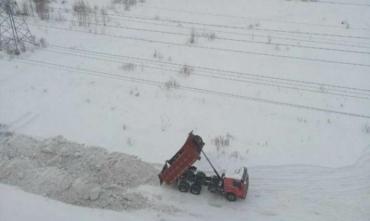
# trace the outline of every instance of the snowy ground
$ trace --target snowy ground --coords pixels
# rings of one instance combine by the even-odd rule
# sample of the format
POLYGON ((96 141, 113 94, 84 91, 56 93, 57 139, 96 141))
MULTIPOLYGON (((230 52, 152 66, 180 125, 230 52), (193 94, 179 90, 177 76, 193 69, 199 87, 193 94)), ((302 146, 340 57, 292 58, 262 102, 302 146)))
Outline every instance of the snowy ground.
MULTIPOLYGON (((370 11, 369 2, 361 0, 343 2, 329 1, 306 2, 298 1, 270 0, 266 4, 256 0, 241 1, 211 0, 148 0, 126 11, 121 7, 110 7, 110 1, 89 1, 92 6, 107 7, 107 26, 102 25, 102 17, 93 18, 89 27, 79 27, 70 9, 72 1, 65 4, 53 3, 52 21, 42 21, 34 17, 28 20, 32 33, 48 40, 48 47, 13 58, 0 53, 0 123, 9 125, 10 130, 35 137, 46 138, 61 135, 76 142, 101 146, 109 150, 135 155, 147 162, 162 163, 177 150, 192 129, 206 141, 205 149, 219 169, 223 169, 232 174, 237 167, 248 166, 251 177, 251 189, 246 201, 229 204, 221 198, 207 194, 196 199, 191 195, 183 195, 170 188, 147 186, 138 188, 159 201, 168 202, 184 210, 175 215, 150 210, 119 213, 75 207, 30 194, 11 186, 0 185, 0 193, 6 195, 0 201, 0 220, 22 220, 26 217, 52 219, 52 213, 62 214, 54 219, 62 220, 139 219, 190 220, 204 220, 213 217, 216 221, 235 214, 235 220, 249 219, 258 220, 369 220, 370 216, 366 209, 370 207, 369 164, 365 163, 370 147, 370 11), (215 145, 219 139, 226 139, 230 145, 215 145), (194 44, 190 41, 194 32, 194 44)), ((199 167, 208 168, 205 163, 200 162, 199 167)))
POLYGON ((0 202, 0 220, 23 220, 26 216, 36 220, 77 220, 114 220, 119 219, 140 220, 224 220, 232 214, 238 220, 250 219, 257 220, 366 220, 370 217, 369 207, 370 187, 370 153, 365 154, 353 165, 336 169, 314 166, 291 165, 281 166, 266 166, 250 167, 249 172, 252 178, 249 195, 246 201, 230 203, 220 196, 203 191, 201 198, 190 194, 181 194, 173 188, 156 186, 150 172, 157 173, 151 166, 123 154, 113 153, 108 154, 98 148, 85 147, 65 140, 59 137, 40 141, 21 135, 6 136, 0 147, 0 181, 17 186, 24 190, 73 204, 96 208, 94 210, 61 204, 56 201, 23 192, 15 187, 0 185, 0 192, 3 198, 0 202), (121 212, 117 213, 107 210, 101 210, 101 208, 116 210, 121 212), (149 179, 152 185, 147 185, 149 179))

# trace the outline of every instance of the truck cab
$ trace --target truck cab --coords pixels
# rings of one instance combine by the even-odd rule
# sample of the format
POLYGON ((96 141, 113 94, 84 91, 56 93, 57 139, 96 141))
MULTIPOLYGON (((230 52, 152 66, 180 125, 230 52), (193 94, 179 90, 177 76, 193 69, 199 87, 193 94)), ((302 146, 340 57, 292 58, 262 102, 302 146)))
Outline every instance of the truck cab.
POLYGON ((226 198, 230 201, 234 201, 238 198, 243 199, 245 199, 248 191, 249 183, 249 177, 246 166, 243 169, 243 173, 241 179, 227 178, 223 178, 223 191, 225 195, 226 198))

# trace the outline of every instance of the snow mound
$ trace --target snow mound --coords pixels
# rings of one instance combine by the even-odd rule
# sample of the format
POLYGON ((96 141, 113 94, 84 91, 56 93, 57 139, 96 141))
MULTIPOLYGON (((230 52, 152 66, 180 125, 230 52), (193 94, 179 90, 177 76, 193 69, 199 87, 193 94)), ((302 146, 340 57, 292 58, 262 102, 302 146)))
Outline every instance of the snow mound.
POLYGON ((157 178, 158 170, 151 165, 142 161, 136 157, 116 152, 110 153, 103 149, 98 147, 87 147, 84 145, 73 143, 59 136, 54 138, 42 140, 37 140, 27 136, 14 134, 9 132, 0 132, 0 182, 18 186, 26 191, 38 194, 67 203, 95 208, 105 208, 114 210, 133 209, 139 209, 149 207, 153 207, 147 198, 139 193, 129 192, 128 189, 145 184, 152 184, 157 182, 157 178))

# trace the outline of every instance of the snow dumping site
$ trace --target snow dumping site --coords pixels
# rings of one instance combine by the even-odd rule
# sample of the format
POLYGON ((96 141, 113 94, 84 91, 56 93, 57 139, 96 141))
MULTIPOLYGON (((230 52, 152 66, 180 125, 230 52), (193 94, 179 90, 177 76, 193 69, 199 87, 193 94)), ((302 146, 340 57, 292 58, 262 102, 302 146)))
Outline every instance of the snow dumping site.
POLYGON ((18 186, 27 191, 45 196, 68 203, 83 206, 105 208, 115 210, 146 208, 149 202, 141 194, 127 193, 128 189, 136 186, 150 183, 155 184, 157 180, 156 174, 159 172, 152 165, 142 162, 135 157, 120 153, 107 153, 105 149, 94 147, 88 147, 70 142, 60 137, 39 141, 26 136, 16 135, 9 133, 5 133, 2 137, 2 141, 0 145, 0 181, 4 183, 18 186))
MULTIPOLYGON (((293 221, 370 221, 370 2, 366 0, 311 1, 293 0, 15 0, 0 0, 0 221, 71 221, 145 220, 152 221, 210 220, 293 221), (213 194, 205 186, 199 195, 180 192, 176 185, 159 184, 159 179, 163 165, 179 150, 190 131, 201 136, 205 144, 203 148, 220 174, 240 178, 244 168, 248 168, 249 186, 247 197, 229 203, 222 194, 213 194)), ((203 156, 194 165, 209 176, 215 174, 203 156)))

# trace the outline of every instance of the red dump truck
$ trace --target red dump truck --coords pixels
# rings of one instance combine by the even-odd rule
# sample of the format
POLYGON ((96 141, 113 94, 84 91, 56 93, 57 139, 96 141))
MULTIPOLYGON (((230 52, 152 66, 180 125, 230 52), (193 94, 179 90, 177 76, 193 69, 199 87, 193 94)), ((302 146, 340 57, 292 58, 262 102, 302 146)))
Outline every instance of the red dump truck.
POLYGON ((225 196, 230 201, 235 201, 238 199, 245 199, 248 191, 249 183, 249 178, 246 166, 243 169, 243 173, 241 179, 228 178, 223 174, 219 174, 203 150, 204 143, 201 137, 190 132, 184 144, 171 159, 166 161, 164 166, 159 175, 160 184, 164 183, 171 185, 176 185, 181 192, 190 192, 196 195, 200 194, 203 187, 207 187, 208 190, 213 193, 219 193, 225 196), (208 176, 203 172, 198 170, 193 164, 197 161, 201 159, 201 153, 203 154, 215 173, 214 175, 208 176))

